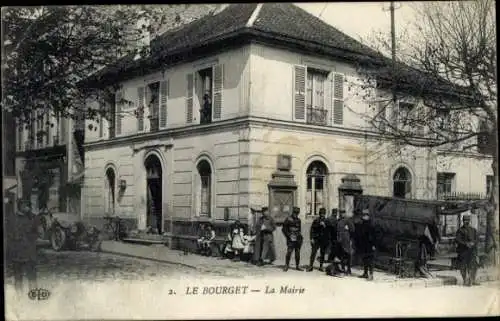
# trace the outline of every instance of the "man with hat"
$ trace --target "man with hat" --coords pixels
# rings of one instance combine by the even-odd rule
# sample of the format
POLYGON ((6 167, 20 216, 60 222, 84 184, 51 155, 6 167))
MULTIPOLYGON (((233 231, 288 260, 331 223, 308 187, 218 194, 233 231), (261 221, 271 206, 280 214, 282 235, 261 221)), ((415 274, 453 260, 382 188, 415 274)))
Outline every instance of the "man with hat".
POLYGON ((372 224, 368 209, 364 209, 362 213, 362 219, 361 223, 356 229, 358 241, 358 246, 357 250, 360 255, 362 259, 364 271, 360 277, 368 279, 369 281, 373 280, 373 265, 375 253, 375 237, 374 228, 372 224))
POLYGON ((310 230, 310 237, 312 249, 310 259, 310 264, 307 270, 309 272, 313 270, 313 266, 316 255, 319 248, 320 251, 320 266, 319 270, 324 272, 323 265, 327 248, 329 244, 329 232, 328 222, 326 219, 326 210, 323 208, 319 208, 319 215, 312 223, 310 230))
POLYGON ((480 284, 475 281, 478 260, 477 253, 478 234, 476 229, 470 225, 471 217, 468 215, 463 216, 463 224, 456 233, 455 241, 457 245, 457 254, 458 266, 460 270, 465 286, 477 285, 480 284))
POLYGON ((268 207, 262 207, 262 212, 256 223, 255 230, 256 228, 256 237, 255 244, 254 261, 257 265, 272 264, 276 258, 273 233, 276 228, 276 225, 273 218, 269 215, 269 211, 268 207))
POLYGON ((12 233, 10 241, 11 244, 8 244, 8 256, 12 263, 15 281, 15 288, 20 294, 23 290, 23 274, 27 274, 28 284, 30 289, 36 288, 36 272, 37 250, 36 243, 38 236, 38 220, 31 210, 31 201, 26 199, 22 199, 18 201, 18 209, 16 214, 11 221, 12 226, 9 226, 9 231, 12 233))
POLYGON ((339 257, 341 261, 343 271, 347 275, 351 275, 351 269, 353 249, 352 239, 354 235, 355 229, 354 225, 351 219, 346 216, 346 211, 341 211, 340 214, 341 217, 337 224, 337 231, 338 253, 339 257))
POLYGON ((287 246, 286 259, 286 263, 284 269, 285 273, 289 269, 289 265, 292 253, 293 251, 295 254, 295 258, 296 270, 301 271, 300 265, 300 250, 302 245, 303 239, 301 232, 301 221, 298 216, 300 212, 300 208, 294 206, 291 215, 286 218, 283 224, 282 231, 286 239, 287 246))

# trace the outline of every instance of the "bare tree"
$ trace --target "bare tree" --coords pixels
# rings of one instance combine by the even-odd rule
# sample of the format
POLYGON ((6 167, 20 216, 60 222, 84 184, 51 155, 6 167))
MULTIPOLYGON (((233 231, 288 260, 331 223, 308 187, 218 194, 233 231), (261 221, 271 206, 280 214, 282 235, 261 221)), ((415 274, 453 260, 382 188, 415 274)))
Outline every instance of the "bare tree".
POLYGON ((380 53, 380 57, 367 60, 358 66, 363 79, 361 84, 350 84, 363 90, 357 90, 370 107, 370 112, 359 115, 366 118, 373 130, 393 141, 395 146, 410 146, 441 149, 446 151, 479 153, 491 157, 494 180, 490 197, 494 210, 488 211, 487 224, 487 248, 498 247, 499 242, 498 211, 497 87, 496 60, 496 25, 494 0, 477 0, 473 1, 437 2, 420 3, 415 7, 418 17, 416 24, 417 37, 411 38, 407 36, 398 38, 397 60, 388 59, 383 55, 391 51, 391 40, 387 41, 387 36, 380 33, 376 39, 376 46, 380 53))

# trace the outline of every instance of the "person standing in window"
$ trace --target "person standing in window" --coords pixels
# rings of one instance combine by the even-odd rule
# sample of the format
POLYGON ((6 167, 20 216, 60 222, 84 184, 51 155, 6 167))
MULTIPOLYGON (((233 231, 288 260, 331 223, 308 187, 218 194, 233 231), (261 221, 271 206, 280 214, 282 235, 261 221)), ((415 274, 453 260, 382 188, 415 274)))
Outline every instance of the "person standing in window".
POLYGON ((289 265, 292 253, 293 251, 295 254, 295 262, 297 271, 303 271, 300 267, 300 250, 302 245, 303 239, 301 232, 301 221, 298 216, 300 212, 300 208, 296 207, 293 207, 292 214, 286 218, 283 224, 282 231, 286 239, 287 247, 286 258, 286 263, 284 269, 285 273, 289 269, 289 265))
POLYGON ((312 247, 309 266, 307 270, 309 272, 313 270, 314 260, 315 260, 318 249, 320 250, 320 266, 319 270, 324 272, 323 265, 325 257, 326 252, 328 248, 329 242, 329 231, 328 222, 326 219, 326 212, 325 208, 319 208, 319 217, 316 218, 311 225, 310 234, 311 245, 312 247))

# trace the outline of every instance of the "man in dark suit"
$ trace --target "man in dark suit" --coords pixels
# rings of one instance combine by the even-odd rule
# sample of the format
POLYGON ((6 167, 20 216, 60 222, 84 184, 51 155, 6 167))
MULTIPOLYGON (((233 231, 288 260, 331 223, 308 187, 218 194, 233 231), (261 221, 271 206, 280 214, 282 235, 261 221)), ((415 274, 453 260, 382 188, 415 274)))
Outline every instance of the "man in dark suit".
POLYGON ((357 225, 356 231, 358 240, 357 251, 360 255, 362 259, 364 271, 361 277, 369 280, 369 281, 373 280, 373 269, 375 253, 375 231, 373 226, 371 220, 368 209, 363 211, 362 220, 361 224, 357 225))
POLYGON ((477 250, 478 240, 478 235, 477 230, 470 225, 470 216, 463 216, 463 225, 457 230, 455 241, 457 245, 458 263, 459 267, 465 286, 478 285, 480 284, 475 280, 478 262, 477 250))
POLYGON ((293 207, 292 214, 286 218, 283 224, 282 231, 286 239, 287 245, 286 259, 286 263, 284 269, 285 272, 289 269, 289 265, 292 253, 293 251, 295 254, 295 258, 296 270, 301 271, 300 264, 300 250, 302 245, 303 239, 301 232, 301 221, 298 216, 300 212, 300 208, 296 207, 293 207))
POLYGON ((326 210, 323 208, 319 208, 319 215, 312 223, 310 231, 310 238, 312 247, 309 266, 307 269, 308 272, 312 271, 314 262, 318 249, 320 250, 320 266, 319 270, 324 272, 323 265, 325 257, 326 251, 328 249, 329 241, 329 232, 328 222, 326 219, 326 210))
POLYGON ((38 236, 38 220, 31 210, 31 202, 25 199, 18 202, 18 210, 16 214, 9 223, 10 238, 8 246, 8 257, 11 262, 14 273, 15 283, 15 288, 19 293, 23 293, 23 275, 25 274, 28 280, 29 289, 33 289, 37 287, 36 265, 37 257, 37 248, 36 243, 38 236))

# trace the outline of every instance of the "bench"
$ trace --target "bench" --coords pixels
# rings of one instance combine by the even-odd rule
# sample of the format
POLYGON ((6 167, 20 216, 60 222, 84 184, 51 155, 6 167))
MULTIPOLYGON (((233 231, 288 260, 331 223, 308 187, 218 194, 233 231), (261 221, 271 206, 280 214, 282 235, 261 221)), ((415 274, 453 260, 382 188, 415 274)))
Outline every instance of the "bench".
MULTIPOLYGON (((198 245, 197 241, 200 237, 193 235, 173 235, 169 233, 167 236, 171 239, 173 249, 181 249, 187 252, 194 253, 198 253, 198 245)), ((223 256, 226 242, 226 238, 223 236, 216 236, 212 243, 212 250, 213 256, 223 256)))

